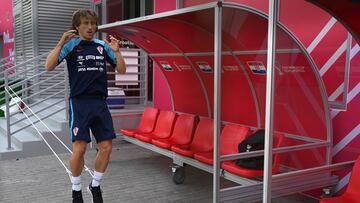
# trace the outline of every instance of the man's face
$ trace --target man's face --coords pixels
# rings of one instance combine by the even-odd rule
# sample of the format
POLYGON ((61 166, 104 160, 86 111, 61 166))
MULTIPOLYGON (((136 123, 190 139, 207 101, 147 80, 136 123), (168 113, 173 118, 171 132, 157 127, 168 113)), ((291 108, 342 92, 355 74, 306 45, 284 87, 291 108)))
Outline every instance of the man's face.
POLYGON ((80 24, 78 28, 77 26, 78 32, 79 34, 81 39, 88 40, 92 40, 96 31, 96 21, 93 17, 89 16, 90 17, 81 17, 80 19, 81 23, 80 24))

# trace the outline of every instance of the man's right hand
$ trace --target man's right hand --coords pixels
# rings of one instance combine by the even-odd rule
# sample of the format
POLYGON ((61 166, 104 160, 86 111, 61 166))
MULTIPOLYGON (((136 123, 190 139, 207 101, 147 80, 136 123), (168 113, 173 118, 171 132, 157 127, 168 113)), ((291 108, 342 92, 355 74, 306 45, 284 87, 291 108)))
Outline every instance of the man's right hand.
POLYGON ((75 37, 76 33, 76 30, 70 30, 66 32, 62 35, 62 36, 59 42, 59 45, 63 46, 65 44, 71 40, 71 39, 75 37))
POLYGON ((74 38, 76 34, 76 30, 70 30, 66 32, 62 35, 62 36, 58 43, 55 47, 49 54, 47 57, 47 59, 45 65, 45 69, 48 71, 52 71, 58 64, 59 57, 62 47, 73 38, 74 38))

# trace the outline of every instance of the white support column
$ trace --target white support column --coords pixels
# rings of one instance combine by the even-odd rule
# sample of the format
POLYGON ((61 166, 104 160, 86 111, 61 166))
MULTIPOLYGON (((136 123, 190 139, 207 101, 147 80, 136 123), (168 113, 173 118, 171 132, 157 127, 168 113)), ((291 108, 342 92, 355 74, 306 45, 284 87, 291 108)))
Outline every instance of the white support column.
POLYGON ((145 6, 146 8, 145 4, 146 4, 145 0, 140 0, 140 16, 145 16, 146 15, 145 12, 146 14, 145 10, 145 6))
MULTIPOLYGON (((101 18, 102 16, 101 22, 103 25, 107 23, 108 23, 107 16, 108 16, 107 13, 107 0, 103 0, 101 3, 101 11, 102 15, 101 18)), ((102 39, 105 39, 106 37, 106 33, 102 33, 102 39)))
POLYGON ((64 72, 65 88, 65 104, 66 108, 65 115, 66 121, 69 121, 69 116, 70 108, 69 104, 70 100, 69 102, 70 96, 70 89, 69 76, 67 64, 65 64, 64 67, 64 72))
POLYGON ((343 98, 342 102, 344 110, 345 109, 347 109, 347 105, 348 101, 347 99, 349 83, 349 76, 351 64, 351 56, 352 42, 352 38, 353 40, 351 33, 348 33, 347 41, 346 58, 345 65, 344 82, 343 98))
POLYGON ((183 0, 176 0, 176 9, 180 9, 183 8, 183 0))
POLYGON ((270 0, 269 3, 268 36, 267 59, 267 71, 266 94, 266 101, 265 124, 265 137, 264 160, 264 168, 263 191, 263 203, 270 203, 271 201, 272 163, 272 147, 273 139, 271 135, 273 134, 273 124, 274 102, 274 95, 275 73, 275 59, 276 55, 275 51, 276 45, 276 28, 278 17, 279 0, 270 0))
POLYGON ((220 198, 220 150, 220 140, 221 108, 221 54, 222 50, 221 49, 222 39, 221 35, 222 25, 222 2, 220 1, 215 9, 214 42, 214 152, 213 157, 214 161, 213 170, 213 202, 215 203, 219 202, 220 198))
POLYGON ((10 86, 9 82, 8 73, 10 72, 5 70, 4 75, 4 88, 5 102, 6 108, 4 113, 6 114, 6 127, 7 143, 8 145, 7 150, 11 150, 13 149, 11 145, 11 136, 10 119, 10 96, 8 91, 9 89, 8 87, 10 86))

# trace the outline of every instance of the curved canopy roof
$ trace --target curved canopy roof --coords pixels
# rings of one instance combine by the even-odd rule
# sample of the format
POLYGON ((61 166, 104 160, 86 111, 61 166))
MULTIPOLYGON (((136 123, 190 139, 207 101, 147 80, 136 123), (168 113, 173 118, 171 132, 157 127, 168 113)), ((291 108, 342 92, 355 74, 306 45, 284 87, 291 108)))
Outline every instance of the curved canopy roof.
MULTIPOLYGON (((212 3, 204 5, 118 22, 100 26, 98 30, 132 41, 147 52, 159 66, 168 83, 172 95, 173 107, 175 111, 197 114, 203 116, 213 117, 214 83, 214 9, 218 5, 212 3)), ((267 16, 249 8, 230 3, 223 3, 222 27, 221 112, 222 120, 252 126, 258 128, 264 127, 265 107, 267 40, 267 29, 268 25, 267 16)), ((327 97, 317 69, 307 54, 305 50, 286 29, 278 25, 277 30, 275 97, 274 106, 274 129, 281 132, 326 140, 330 133, 331 126, 327 104, 327 97)))

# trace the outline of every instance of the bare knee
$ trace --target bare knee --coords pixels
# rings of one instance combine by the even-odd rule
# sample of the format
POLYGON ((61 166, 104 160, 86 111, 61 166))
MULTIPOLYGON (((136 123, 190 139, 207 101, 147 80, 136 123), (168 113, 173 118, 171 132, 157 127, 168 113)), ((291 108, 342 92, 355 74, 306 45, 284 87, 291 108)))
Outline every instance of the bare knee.
POLYGON ((87 142, 85 141, 75 141, 73 144, 73 154, 77 156, 83 156, 85 154, 86 150, 87 142))
POLYGON ((98 144, 100 153, 104 154, 105 155, 110 155, 112 151, 112 141, 110 140, 105 141, 101 142, 98 144))

